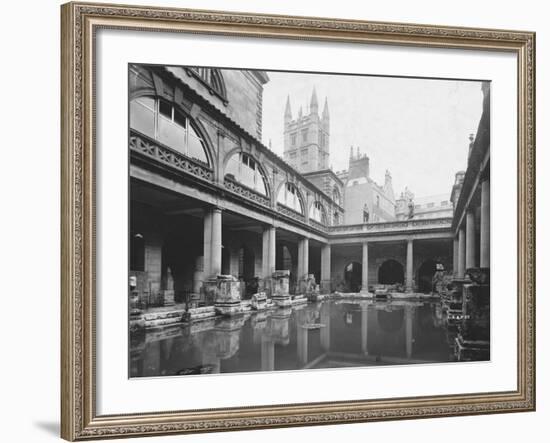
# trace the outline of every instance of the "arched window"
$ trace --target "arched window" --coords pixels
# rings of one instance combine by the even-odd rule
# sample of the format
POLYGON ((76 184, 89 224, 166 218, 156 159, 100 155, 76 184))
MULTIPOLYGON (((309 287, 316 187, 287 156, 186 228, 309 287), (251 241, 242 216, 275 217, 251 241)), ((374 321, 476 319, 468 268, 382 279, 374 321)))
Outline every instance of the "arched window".
POLYGON ((321 223, 326 224, 326 214, 325 210, 323 206, 320 201, 316 201, 311 205, 309 213, 309 218, 321 223))
POLYGON ((164 99, 145 96, 132 100, 130 107, 130 127, 187 156, 200 161, 204 163, 209 164, 208 158, 204 141, 189 118, 182 111, 172 104, 164 99))
POLYGON ((246 153, 240 152, 231 157, 227 164, 225 176, 231 178, 263 195, 267 196, 267 181, 256 160, 246 153))
POLYGON ((191 72, 210 88, 214 92, 221 96, 225 101, 226 97, 225 87, 222 76, 219 70, 210 68, 194 67, 189 68, 191 72))
POLYGON ((339 205, 341 205, 341 197, 339 189, 335 186, 334 185, 333 190, 332 197, 333 201, 339 205))
POLYGON ((280 188, 277 199, 277 202, 303 215, 304 215, 304 206, 298 190, 294 184, 288 182, 280 188))

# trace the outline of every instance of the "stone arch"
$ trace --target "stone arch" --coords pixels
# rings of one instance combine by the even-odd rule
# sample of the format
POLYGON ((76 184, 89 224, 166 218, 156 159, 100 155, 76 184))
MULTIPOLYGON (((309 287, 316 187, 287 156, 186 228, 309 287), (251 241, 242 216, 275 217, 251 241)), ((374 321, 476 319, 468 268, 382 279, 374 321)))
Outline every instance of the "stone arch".
POLYGON ((337 204, 340 206, 342 206, 342 197, 341 193, 339 189, 336 185, 334 185, 332 191, 332 200, 337 204))
POLYGON ((328 222, 328 213, 323 202, 322 201, 317 199, 313 199, 308 209, 308 215, 310 220, 314 220, 318 222, 323 224, 327 224, 328 222), (312 216, 312 212, 316 206, 317 204, 320 209, 321 213, 321 215, 320 220, 316 219, 312 216))
POLYGON ((383 262, 380 266, 378 270, 378 284, 404 284, 404 269, 402 264, 397 261, 393 259, 388 259, 383 262))
POLYGON ((296 190, 296 194, 301 202, 302 214, 305 218, 307 209, 306 199, 302 191, 298 185, 289 180, 285 180, 278 185, 277 189, 277 193, 275 196, 276 202, 279 203, 279 197, 280 193, 284 190, 284 187, 288 185, 292 187, 296 190))
POLYGON ((271 191, 272 186, 271 182, 267 174, 265 169, 255 156, 251 152, 247 152, 240 147, 237 147, 230 150, 224 157, 222 166, 223 170, 223 177, 225 180, 226 173, 228 166, 229 162, 234 156, 239 155, 239 156, 246 155, 253 159, 258 170, 262 178, 265 185, 266 191, 266 197, 269 198, 271 197, 272 189, 271 191))

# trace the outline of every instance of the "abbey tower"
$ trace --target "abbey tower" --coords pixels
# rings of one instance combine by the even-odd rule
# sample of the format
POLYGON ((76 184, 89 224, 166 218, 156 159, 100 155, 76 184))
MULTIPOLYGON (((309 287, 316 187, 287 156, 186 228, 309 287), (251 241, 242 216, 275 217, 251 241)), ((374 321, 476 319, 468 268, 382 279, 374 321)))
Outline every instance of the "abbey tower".
POLYGON ((284 119, 284 160, 300 172, 304 173, 328 169, 329 165, 329 127, 330 121, 327 98, 325 98, 324 106, 321 116, 319 114, 319 108, 317 95, 314 87, 310 101, 309 110, 304 114, 302 108, 300 107, 297 117, 293 119, 290 101, 290 97, 287 97, 284 119))

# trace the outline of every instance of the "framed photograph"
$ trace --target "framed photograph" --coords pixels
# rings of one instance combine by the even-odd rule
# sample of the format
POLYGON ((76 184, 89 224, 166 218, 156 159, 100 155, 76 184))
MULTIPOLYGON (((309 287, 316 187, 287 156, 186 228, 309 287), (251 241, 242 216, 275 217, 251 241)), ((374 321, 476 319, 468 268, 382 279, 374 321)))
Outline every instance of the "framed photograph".
POLYGON ((535 410, 535 34, 530 32, 98 4, 76 2, 62 5, 62 437, 68 440, 236 430, 535 410))

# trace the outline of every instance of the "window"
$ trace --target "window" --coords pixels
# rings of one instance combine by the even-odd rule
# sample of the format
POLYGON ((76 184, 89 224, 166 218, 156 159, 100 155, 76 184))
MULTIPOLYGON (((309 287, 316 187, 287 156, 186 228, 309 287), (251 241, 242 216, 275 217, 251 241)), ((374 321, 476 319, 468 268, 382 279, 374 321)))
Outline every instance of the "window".
POLYGON ((267 195, 267 181, 258 164, 254 158, 246 153, 240 152, 231 157, 227 164, 226 171, 226 176, 229 176, 245 186, 263 195, 267 195))
POLYGON ((446 206, 450 203, 448 201, 441 201, 441 206, 446 206))
POLYGON ((302 141, 305 142, 307 141, 308 137, 308 129, 306 128, 301 131, 302 135, 302 141))
POLYGON ((427 208, 432 208, 434 207, 434 203, 432 202, 427 204, 427 208))
POLYGON ((130 107, 130 126, 134 129, 187 156, 200 161, 204 163, 209 164, 204 141, 186 115, 172 104, 165 100, 151 97, 140 97, 132 101, 130 107))
POLYGON ((307 156, 308 154, 308 148, 306 147, 307 148, 302 148, 300 152, 301 152, 301 156, 304 157, 302 156, 307 156))
POLYGON ((333 222, 335 226, 339 225, 339 213, 337 212, 335 212, 333 216, 333 222))
POLYGON ((309 215, 310 219, 312 219, 316 221, 321 223, 326 224, 326 215, 325 210, 321 202, 317 201, 310 207, 309 215))
POLYGON ((212 90, 225 99, 225 89, 222 76, 218 69, 202 68, 194 67, 189 70, 204 83, 212 90))
POLYGON ((380 197, 378 194, 376 197, 376 204, 378 208, 380 205, 380 197))
POLYGON ((341 205, 341 199, 340 192, 336 186, 334 186, 332 195, 333 199, 333 201, 337 203, 339 205, 341 205))
POLYGON ((291 183, 286 183, 280 190, 278 195, 277 202, 303 215, 304 215, 304 208, 303 203, 300 197, 299 192, 295 185, 291 183))
POLYGON ((291 134, 291 144, 292 146, 296 146, 296 139, 297 135, 294 133, 295 134, 291 134))

